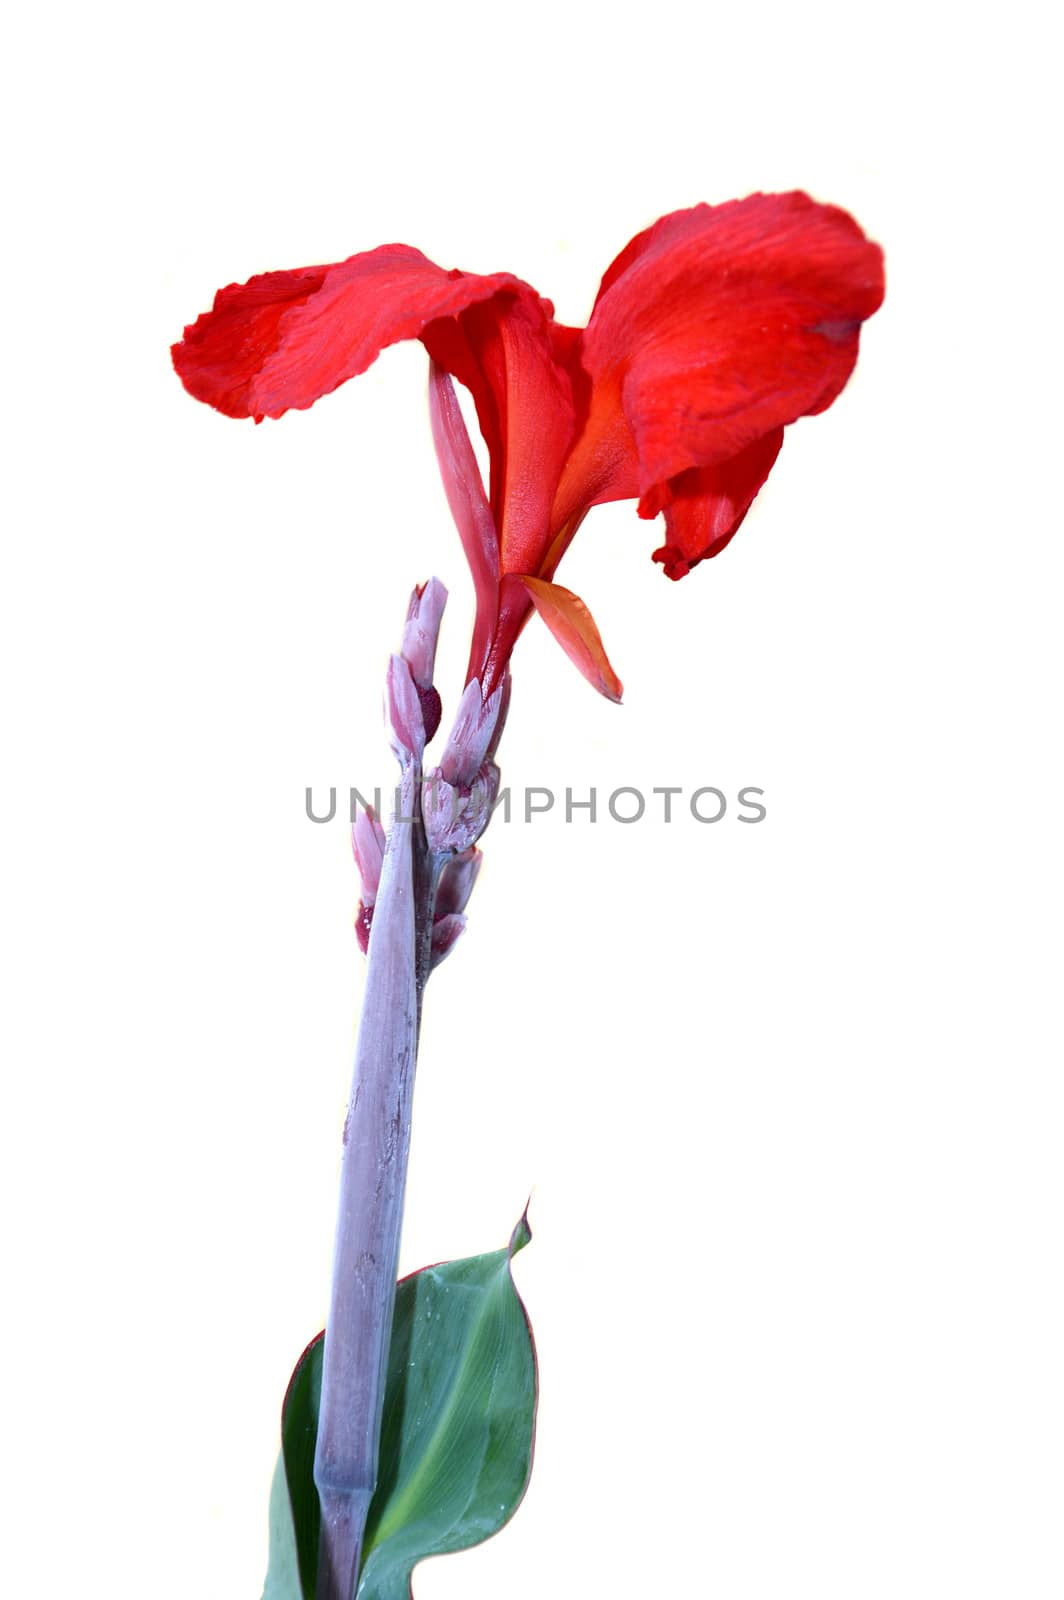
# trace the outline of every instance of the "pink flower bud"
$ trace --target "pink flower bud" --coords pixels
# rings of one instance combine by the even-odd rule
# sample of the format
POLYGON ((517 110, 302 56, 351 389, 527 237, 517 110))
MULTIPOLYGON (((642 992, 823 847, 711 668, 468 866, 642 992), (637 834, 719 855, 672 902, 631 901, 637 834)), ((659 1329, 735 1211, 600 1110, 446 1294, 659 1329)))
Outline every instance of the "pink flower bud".
POLYGON ((482 852, 472 847, 460 855, 456 856, 444 867, 438 887, 435 908, 435 918, 439 920, 449 915, 463 912, 467 906, 483 860, 482 852))
POLYGON ((463 915, 454 913, 437 920, 433 925, 431 953, 433 967, 437 966, 450 952, 465 929, 467 920, 463 915))
POLYGON ((447 590, 439 579, 434 577, 412 593, 400 652, 409 665, 415 682, 420 690, 429 690, 433 683, 435 656, 440 625, 447 598, 447 590))
POLYGON ((389 730, 391 747, 402 764, 413 758, 420 761, 425 746, 425 731, 418 691, 408 664, 401 655, 393 655, 390 660, 386 680, 386 719, 389 730))
POLYGON ((385 832, 372 808, 358 811, 351 832, 353 854, 360 874, 363 904, 372 909, 377 893, 386 842, 385 832))
POLYGON ((422 808, 426 836, 430 850, 437 854, 462 854, 470 850, 488 826, 498 793, 500 774, 494 763, 485 762, 469 787, 448 783, 439 768, 432 773, 424 786, 422 808))
POLYGON ((473 679, 466 687, 449 737, 441 758, 440 771, 447 783, 467 788, 472 784, 489 754, 498 724, 503 704, 504 692, 502 684, 484 702, 478 680, 473 679))

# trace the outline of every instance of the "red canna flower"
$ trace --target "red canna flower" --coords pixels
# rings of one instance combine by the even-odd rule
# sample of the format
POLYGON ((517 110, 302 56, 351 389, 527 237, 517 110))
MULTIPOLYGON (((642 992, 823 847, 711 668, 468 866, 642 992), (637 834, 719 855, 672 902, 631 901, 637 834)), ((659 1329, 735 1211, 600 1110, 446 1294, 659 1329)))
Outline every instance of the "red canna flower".
POLYGON ((263 274, 224 289, 173 349, 174 366, 189 392, 230 416, 261 419, 308 406, 366 368, 388 344, 417 336, 431 356, 430 400, 434 436, 448 498, 475 581, 477 608, 469 671, 486 696, 502 679, 517 637, 535 608, 590 683, 615 700, 622 690, 584 602, 552 579, 587 510, 600 503, 634 497, 645 519, 664 513, 666 541, 653 556, 674 580, 724 548, 737 531, 779 453, 786 424, 826 409, 842 390, 856 362, 861 324, 883 301, 882 254, 848 214, 793 191, 671 213, 634 238, 606 272, 586 329, 555 323, 552 304, 510 273, 478 275, 440 269, 408 245, 387 245, 331 266, 263 274), (491 461, 486 493, 451 382, 454 377, 471 392, 491 461))

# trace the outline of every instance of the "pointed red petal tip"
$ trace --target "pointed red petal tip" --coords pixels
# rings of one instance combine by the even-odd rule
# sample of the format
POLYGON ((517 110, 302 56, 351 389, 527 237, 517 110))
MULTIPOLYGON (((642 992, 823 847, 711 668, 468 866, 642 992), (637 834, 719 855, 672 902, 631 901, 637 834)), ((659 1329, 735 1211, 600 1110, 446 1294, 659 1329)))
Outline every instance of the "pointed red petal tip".
POLYGON ((585 603, 569 590, 552 582, 526 575, 517 575, 511 580, 523 585, 548 628, 588 682, 606 698, 616 703, 622 703, 623 686, 608 658, 597 627, 585 603))

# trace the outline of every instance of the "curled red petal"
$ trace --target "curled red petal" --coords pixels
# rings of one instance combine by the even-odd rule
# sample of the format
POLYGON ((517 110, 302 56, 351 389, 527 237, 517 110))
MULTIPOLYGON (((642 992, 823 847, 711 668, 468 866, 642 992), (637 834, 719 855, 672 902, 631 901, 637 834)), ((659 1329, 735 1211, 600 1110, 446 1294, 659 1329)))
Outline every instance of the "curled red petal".
POLYGON ((623 692, 623 686, 609 661, 597 627, 585 603, 571 591, 552 582, 526 575, 516 575, 511 581, 523 585, 548 628, 589 683, 608 699, 620 703, 623 692))
POLYGON ((471 305, 506 290, 531 292, 510 274, 477 275, 441 269, 412 247, 393 243, 333 265, 262 274, 218 291, 212 309, 189 326, 172 352, 175 369, 190 393, 231 417, 280 417, 287 409, 303 409, 368 367, 385 346, 419 335, 435 319, 456 316, 471 305))
POLYGON ((606 273, 580 348, 580 360, 591 381, 584 428, 567 470, 555 509, 557 522, 579 505, 647 493, 685 471, 721 466, 774 430, 829 405, 846 383, 856 361, 860 324, 878 308, 883 296, 882 254, 847 213, 798 193, 766 195, 669 214, 632 240, 606 273))
POLYGON ((653 553, 653 559, 663 564, 666 575, 674 580, 685 576, 694 565, 721 552, 737 531, 776 460, 784 439, 782 427, 760 438, 736 456, 716 466, 689 469, 648 492, 640 501, 638 514, 649 519, 664 511, 667 543, 653 553))

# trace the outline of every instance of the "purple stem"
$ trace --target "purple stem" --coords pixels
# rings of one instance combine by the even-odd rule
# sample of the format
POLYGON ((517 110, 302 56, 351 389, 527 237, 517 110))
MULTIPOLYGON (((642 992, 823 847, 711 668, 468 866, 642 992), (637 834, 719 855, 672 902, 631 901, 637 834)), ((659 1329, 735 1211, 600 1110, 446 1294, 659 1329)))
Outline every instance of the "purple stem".
POLYGON ((353 1600, 367 1515, 377 1480, 380 1426, 392 1323, 408 1153, 421 1000, 431 943, 432 909, 438 873, 435 859, 428 853, 417 811, 420 766, 412 760, 403 772, 400 813, 390 828, 375 905, 351 1094, 344 1130, 331 1297, 324 1341, 322 1387, 314 1475, 322 1509, 317 1600, 353 1600))
MULTIPOLYGON (((367 971, 350 1098, 344 1129, 331 1295, 324 1341, 322 1382, 314 1474, 322 1511, 316 1600, 354 1600, 367 1517, 378 1476, 380 1430, 393 1317, 422 997, 433 962, 433 927, 437 891, 445 864, 451 866, 450 916, 459 919, 476 873, 470 851, 486 825, 499 772, 490 758, 498 741, 507 698, 502 688, 486 703, 476 683, 468 685, 433 781, 448 795, 448 808, 422 813, 422 759, 426 737, 425 708, 439 712, 432 677, 436 638, 447 593, 435 578, 412 596, 402 654, 392 658, 387 674, 386 699, 391 743, 403 769, 398 810, 389 830, 376 884, 375 832, 356 834, 356 852, 363 860, 365 903, 372 905, 367 971)), ((450 942, 462 930, 448 924, 450 942)))

